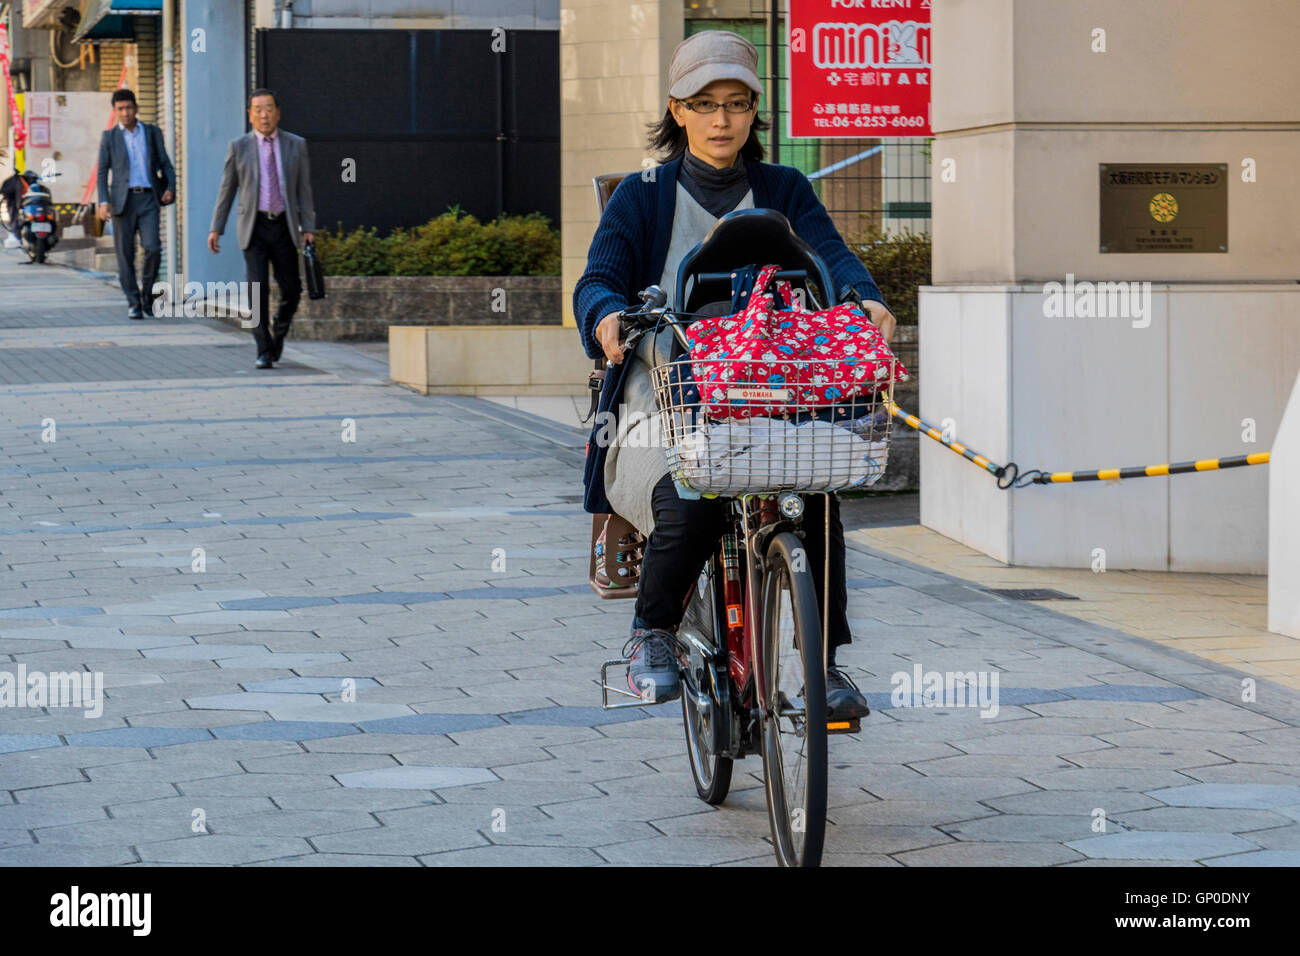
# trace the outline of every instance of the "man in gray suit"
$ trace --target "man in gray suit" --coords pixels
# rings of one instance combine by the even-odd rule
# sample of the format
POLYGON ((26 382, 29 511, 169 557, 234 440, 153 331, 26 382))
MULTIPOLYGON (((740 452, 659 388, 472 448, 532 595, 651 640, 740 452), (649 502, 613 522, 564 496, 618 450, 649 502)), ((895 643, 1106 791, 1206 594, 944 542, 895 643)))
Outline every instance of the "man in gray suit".
POLYGON ((136 121, 137 104, 133 91, 124 88, 114 91, 111 102, 118 123, 102 133, 98 161, 98 218, 107 220, 111 212, 120 286, 128 298, 130 319, 142 319, 145 311, 150 311, 154 297, 153 290, 161 258, 159 217, 160 207, 174 200, 175 176, 158 126, 136 121), (144 252, 142 282, 137 286, 135 264, 135 238, 138 231, 144 252))
POLYGON ((253 131, 229 143, 208 242, 209 249, 216 254, 235 193, 239 193, 236 230, 246 263, 246 278, 256 296, 254 335, 258 352, 257 369, 270 369, 280 358, 284 341, 301 296, 298 253, 304 243, 314 241, 315 211, 312 197, 307 146, 303 138, 278 128, 280 113, 273 91, 257 88, 249 97, 249 118, 253 131), (274 317, 269 319, 268 266, 273 266, 282 302, 274 317))

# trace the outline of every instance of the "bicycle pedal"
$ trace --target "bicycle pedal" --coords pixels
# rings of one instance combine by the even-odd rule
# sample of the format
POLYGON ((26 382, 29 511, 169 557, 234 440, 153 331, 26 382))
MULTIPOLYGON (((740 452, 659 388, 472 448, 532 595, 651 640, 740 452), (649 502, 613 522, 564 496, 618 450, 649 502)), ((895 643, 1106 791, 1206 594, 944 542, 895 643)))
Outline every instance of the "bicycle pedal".
POLYGON ((860 732, 860 717, 845 721, 828 721, 827 726, 827 730, 828 734, 850 734, 860 732))

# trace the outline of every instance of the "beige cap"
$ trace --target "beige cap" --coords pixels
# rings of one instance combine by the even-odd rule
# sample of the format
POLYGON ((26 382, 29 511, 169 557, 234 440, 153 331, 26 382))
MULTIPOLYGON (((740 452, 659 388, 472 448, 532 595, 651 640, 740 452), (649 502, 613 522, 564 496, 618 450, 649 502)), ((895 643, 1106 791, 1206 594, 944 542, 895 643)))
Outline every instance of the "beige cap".
POLYGON ((729 31, 707 30, 695 34, 683 40, 675 49, 669 67, 669 96, 678 99, 692 96, 714 81, 727 79, 741 81, 759 96, 764 90, 757 76, 758 52, 754 45, 740 35, 729 31))

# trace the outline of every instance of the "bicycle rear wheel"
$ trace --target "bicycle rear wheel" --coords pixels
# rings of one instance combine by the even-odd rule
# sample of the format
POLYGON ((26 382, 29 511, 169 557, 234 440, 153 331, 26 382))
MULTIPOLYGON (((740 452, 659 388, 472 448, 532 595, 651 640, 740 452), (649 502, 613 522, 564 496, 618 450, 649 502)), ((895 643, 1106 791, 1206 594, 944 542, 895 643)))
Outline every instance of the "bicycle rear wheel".
POLYGON ((824 840, 827 793, 827 741, 825 676, 819 608, 815 587, 800 540, 790 532, 777 534, 768 546, 760 590, 763 611, 761 656, 767 708, 762 714, 764 775, 770 823, 778 861, 783 866, 811 867, 820 865, 824 840))

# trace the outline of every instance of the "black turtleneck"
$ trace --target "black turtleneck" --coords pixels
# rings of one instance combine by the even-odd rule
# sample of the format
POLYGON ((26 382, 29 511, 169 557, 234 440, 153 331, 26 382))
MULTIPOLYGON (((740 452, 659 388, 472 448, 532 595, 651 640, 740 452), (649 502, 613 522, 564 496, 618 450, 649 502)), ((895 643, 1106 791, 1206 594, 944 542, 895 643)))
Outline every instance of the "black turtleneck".
POLYGON ((678 178, 689 194, 707 211, 713 216, 720 217, 733 210, 751 188, 742 158, 738 154, 732 167, 719 169, 699 159, 688 150, 684 154, 678 178))

